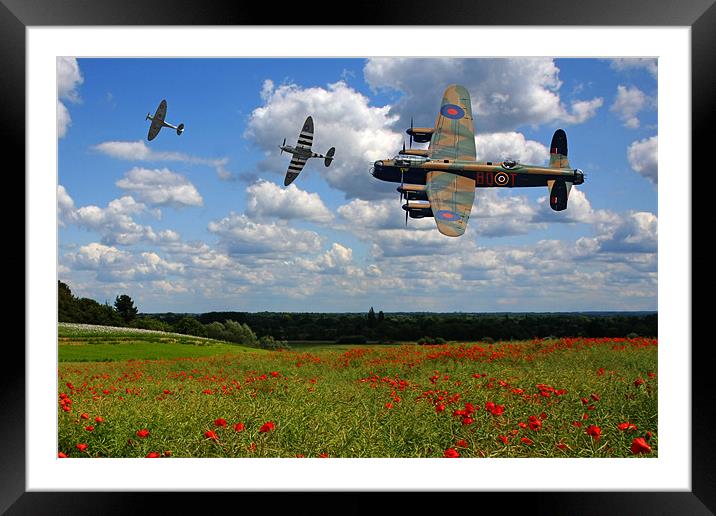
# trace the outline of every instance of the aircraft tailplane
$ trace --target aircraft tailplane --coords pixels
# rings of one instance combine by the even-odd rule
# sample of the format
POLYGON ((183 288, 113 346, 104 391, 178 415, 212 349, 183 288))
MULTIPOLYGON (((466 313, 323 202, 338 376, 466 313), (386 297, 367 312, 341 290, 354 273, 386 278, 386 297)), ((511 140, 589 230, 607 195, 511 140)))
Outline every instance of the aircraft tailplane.
POLYGON ((324 163, 326 167, 330 166, 330 165, 333 160, 333 156, 335 152, 335 147, 332 147, 327 151, 324 163))
POLYGON ((177 135, 181 135, 183 133, 184 129, 184 124, 182 123, 180 123, 177 127, 176 129, 177 135))

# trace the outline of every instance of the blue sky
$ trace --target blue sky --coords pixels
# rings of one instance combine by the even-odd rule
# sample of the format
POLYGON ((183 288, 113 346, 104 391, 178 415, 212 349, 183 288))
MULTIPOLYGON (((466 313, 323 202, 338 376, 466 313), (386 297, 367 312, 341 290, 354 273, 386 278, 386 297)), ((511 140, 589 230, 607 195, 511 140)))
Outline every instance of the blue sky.
POLYGON ((58 59, 58 64, 58 171, 59 279, 69 284, 75 295, 112 302, 117 295, 130 294, 142 312, 204 312, 213 310, 358 311, 480 311, 657 310, 657 62, 653 59, 427 59, 405 58, 334 59, 58 59), (395 184, 378 181, 369 175, 370 162, 397 154, 412 116, 416 126, 433 126, 444 88, 453 82, 466 86, 472 98, 478 160, 517 159, 525 163, 545 164, 551 135, 558 127, 567 131, 570 163, 586 172, 586 182, 572 190, 568 210, 556 214, 548 208, 546 188, 478 189, 466 234, 456 239, 439 234, 432 219, 411 220, 406 228, 395 184), (316 152, 336 146, 336 161, 327 169, 320 160, 311 160, 291 187, 282 186, 289 158, 276 147, 285 139, 293 145, 306 115, 314 116, 316 152), (149 143, 147 112, 153 113, 162 98, 168 100, 167 122, 186 125, 181 137, 166 127, 149 143))

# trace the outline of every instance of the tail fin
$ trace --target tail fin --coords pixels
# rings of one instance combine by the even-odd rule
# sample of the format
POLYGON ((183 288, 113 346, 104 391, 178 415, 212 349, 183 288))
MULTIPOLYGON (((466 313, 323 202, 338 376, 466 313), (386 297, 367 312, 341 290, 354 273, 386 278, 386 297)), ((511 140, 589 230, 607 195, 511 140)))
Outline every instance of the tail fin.
MULTIPOLYGON (((550 147, 550 167, 562 169, 570 168, 568 157, 568 150, 566 133, 561 129, 557 129, 553 135, 550 147)), ((567 207, 569 194, 573 183, 561 178, 548 181, 549 199, 550 207, 555 211, 564 211, 567 207)))
POLYGON ((568 150, 566 133, 561 129, 557 129, 553 135, 550 147, 550 162, 549 166, 552 168, 570 168, 568 157, 568 150))
POLYGON ((151 114, 148 112, 145 118, 145 120, 150 120, 153 118, 149 115, 151 114))
POLYGON ((330 166, 331 162, 333 161, 333 157, 335 152, 335 147, 331 147, 326 153, 326 157, 324 162, 326 167, 330 166))
POLYGON ((181 135, 183 133, 184 129, 184 125, 185 124, 181 123, 177 126, 176 133, 177 131, 177 135, 181 135))

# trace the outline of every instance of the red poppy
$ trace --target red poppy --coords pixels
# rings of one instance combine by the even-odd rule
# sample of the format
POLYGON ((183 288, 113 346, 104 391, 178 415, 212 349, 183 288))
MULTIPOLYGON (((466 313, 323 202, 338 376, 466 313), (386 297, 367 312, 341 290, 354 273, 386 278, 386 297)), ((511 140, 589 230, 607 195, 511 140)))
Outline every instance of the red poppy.
POLYGON ((522 428, 527 428, 528 425, 526 423, 522 422, 518 422, 518 425, 522 428))
POLYGON ((305 456, 306 455, 302 454, 298 453, 300 454, 296 454, 295 457, 298 458, 305 458, 305 456))
POLYGON ((84 443, 80 443, 76 445, 76 448, 80 450, 80 451, 84 451, 88 448, 88 444, 84 443))
POLYGON ((227 421, 225 419, 221 418, 217 418, 214 422, 214 425, 218 427, 224 427, 224 429, 227 425, 227 421))
POLYGON ((275 371, 270 372, 270 374, 272 377, 278 377, 279 375, 279 373, 275 371))
POLYGON ((271 431, 273 431, 275 427, 275 424, 271 421, 264 423, 261 427, 260 426, 259 432, 263 433, 271 431))
POLYGON ((172 452, 170 450, 166 450, 164 453, 165 458, 166 457, 170 457, 172 456, 172 452))
POLYGON ((385 408, 390 409, 391 409, 393 408, 393 404, 389 402, 385 403, 385 408))
POLYGON ((90 426, 85 427, 85 430, 88 431, 92 432, 94 430, 94 426, 88 425, 90 426))
POLYGON ((575 421, 571 424, 576 427, 580 427, 582 426, 582 422, 579 421, 575 421))
POLYGON ((505 409, 506 408, 502 405, 496 405, 494 409, 490 412, 494 415, 498 416, 504 413, 505 409))
POLYGON ((157 452, 149 452, 146 456, 146 458, 158 458, 162 456, 157 452))
POLYGON ((329 458, 329 454, 324 452, 318 455, 319 458, 329 458))
POLYGON ((645 383, 645 382, 646 381, 639 377, 634 382, 634 386, 637 387, 645 383))
POLYGON ((67 456, 64 452, 59 452, 58 454, 58 458, 68 458, 68 454, 67 456))
POLYGON ((81 419, 89 419, 89 414, 87 413, 82 413, 80 416, 81 419))
POLYGON ((652 449, 643 437, 638 437, 633 440, 631 447, 631 451, 633 454, 646 453, 651 453, 652 449))
POLYGON ((530 430, 531 428, 534 432, 540 429, 542 425, 541 421, 537 419, 533 419, 535 420, 530 420, 529 424, 530 430))
POLYGON ((442 412, 445 410, 446 406, 443 404, 439 404, 435 406, 436 413, 442 412))
POLYGON ((165 394, 171 394, 171 391, 167 389, 164 389, 163 392, 165 394))
POLYGON ((456 458, 460 457, 460 455, 458 451, 453 448, 449 448, 444 451, 444 457, 449 458, 456 458))
POLYGON ((622 431, 629 430, 636 430, 637 426, 632 423, 628 422, 624 422, 617 425, 618 429, 622 431))
POLYGON ((104 422, 104 418, 100 416, 95 417, 95 423, 100 423, 104 422))
POLYGON ((204 437, 208 439, 215 440, 215 442, 219 438, 217 434, 212 430, 209 430, 204 433, 204 437))
POLYGON ((583 397, 582 399, 581 397, 581 402, 586 405, 586 404, 590 403, 589 402, 588 398, 583 397))
POLYGON ((462 424, 464 425, 468 425, 473 423, 474 421, 474 419, 470 417, 464 417, 462 420, 462 424))
POLYGON ((148 429, 141 429, 136 432, 136 435, 141 438, 146 438, 150 433, 148 429))
POLYGON ((569 449, 569 446, 565 443, 564 443, 561 442, 556 444, 556 447, 562 450, 569 449))
POLYGON ((600 401, 600 399, 601 399, 599 395, 595 393, 592 393, 591 396, 592 400, 596 401, 600 401))
POLYGON ((245 430, 245 426, 244 423, 240 422, 235 425, 234 426, 234 430, 238 432, 244 431, 245 430))
POLYGON ((596 439, 599 439, 601 434, 601 428, 595 425, 591 425, 586 429, 586 433, 596 439))
POLYGON ((543 412, 539 415, 539 419, 542 420, 546 420, 548 416, 546 413, 547 412, 543 412))
POLYGON ((504 444, 508 444, 508 437, 505 435, 500 435, 499 438, 504 444))
POLYGON ((532 445, 533 443, 534 442, 530 439, 526 437, 522 437, 520 440, 527 445, 532 445))
POLYGON ((467 442, 463 439, 459 440, 454 444, 458 447, 462 447, 464 448, 468 446, 467 442))

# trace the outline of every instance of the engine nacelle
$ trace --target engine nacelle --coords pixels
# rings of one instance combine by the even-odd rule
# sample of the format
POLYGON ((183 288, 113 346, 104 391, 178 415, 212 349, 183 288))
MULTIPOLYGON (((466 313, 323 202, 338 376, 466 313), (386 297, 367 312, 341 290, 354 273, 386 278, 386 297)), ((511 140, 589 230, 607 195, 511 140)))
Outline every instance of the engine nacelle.
POLYGON ((405 184, 398 187, 397 191, 403 194, 403 198, 410 201, 413 200, 424 201, 428 201, 428 199, 425 185, 419 185, 405 184))
POLYGON ((428 217, 433 217, 433 213, 432 211, 430 202, 426 200, 408 200, 405 204, 401 205, 403 210, 407 211, 409 216, 414 219, 428 217))
POLYGON ((416 142, 421 143, 426 143, 430 141, 435 128, 410 128, 406 130, 407 134, 411 135, 416 142))

